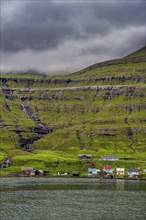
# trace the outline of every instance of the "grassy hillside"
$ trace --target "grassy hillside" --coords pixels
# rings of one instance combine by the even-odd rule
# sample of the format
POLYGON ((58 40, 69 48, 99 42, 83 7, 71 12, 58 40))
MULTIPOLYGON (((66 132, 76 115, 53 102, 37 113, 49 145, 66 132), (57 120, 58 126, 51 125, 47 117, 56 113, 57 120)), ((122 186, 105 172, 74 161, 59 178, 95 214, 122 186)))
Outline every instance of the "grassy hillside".
POLYGON ((104 163, 99 157, 103 155, 118 155, 120 158, 120 162, 111 164, 115 167, 117 166, 132 167, 138 167, 142 169, 146 167, 146 91, 145 87, 146 79, 146 46, 138 51, 123 58, 96 64, 78 72, 68 75, 48 76, 37 74, 15 74, 9 73, 1 75, 1 116, 0 120, 1 132, 0 158, 1 162, 9 155, 12 159, 12 163, 10 167, 2 169, 1 173, 5 175, 14 172, 18 172, 21 166, 33 166, 34 168, 47 169, 53 174, 59 171, 67 171, 80 170, 83 174, 87 172, 87 168, 93 164, 98 168, 102 168, 104 163), (79 161, 77 157, 78 153, 88 153, 92 154, 92 161, 79 161))

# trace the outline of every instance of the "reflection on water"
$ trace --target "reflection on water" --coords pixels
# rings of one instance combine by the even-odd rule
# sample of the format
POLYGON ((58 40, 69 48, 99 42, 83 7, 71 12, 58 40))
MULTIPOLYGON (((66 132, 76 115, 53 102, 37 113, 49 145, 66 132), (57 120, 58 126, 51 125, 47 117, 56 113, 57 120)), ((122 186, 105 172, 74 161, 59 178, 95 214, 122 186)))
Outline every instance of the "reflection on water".
POLYGON ((121 181, 116 181, 116 187, 117 185, 116 190, 120 191, 118 190, 126 190, 125 184, 125 180, 121 181))
POLYGON ((146 212, 145 208, 146 196, 146 181, 106 180, 90 179, 68 178, 1 178, 1 209, 0 214, 1 220, 30 220, 75 220, 73 219, 81 220, 107 220, 117 220, 128 219, 133 220, 137 219, 142 220, 146 219, 146 212))

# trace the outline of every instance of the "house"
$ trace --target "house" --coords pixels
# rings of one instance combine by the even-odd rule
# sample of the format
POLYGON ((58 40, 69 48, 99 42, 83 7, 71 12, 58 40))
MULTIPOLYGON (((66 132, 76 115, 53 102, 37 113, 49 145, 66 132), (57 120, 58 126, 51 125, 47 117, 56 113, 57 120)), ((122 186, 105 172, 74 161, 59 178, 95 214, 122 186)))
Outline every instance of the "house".
POLYGON ((103 160, 110 161, 118 161, 119 159, 119 157, 117 156, 101 156, 102 161, 103 160))
POLYGON ((78 154, 78 158, 81 159, 86 159, 90 160, 91 158, 91 154, 78 154))
POLYGON ((21 173, 28 176, 33 176, 35 172, 33 168, 34 167, 22 167, 21 169, 21 173))
POLYGON ((98 170, 94 167, 90 167, 92 168, 88 168, 88 176, 93 177, 98 177, 100 172, 100 170, 98 170))
POLYGON ((95 167, 90 167, 92 168, 88 168, 88 176, 92 176, 97 174, 97 171, 95 167))
POLYGON ((112 167, 108 165, 106 165, 103 167, 103 171, 107 173, 113 173, 114 168, 113 170, 112 167))
POLYGON ((114 178, 114 169, 112 169, 112 167, 108 165, 105 165, 103 168, 103 169, 100 174, 100 177, 103 178, 107 179, 112 178, 114 178))
POLYGON ((92 168, 88 168, 88 174, 96 173, 97 171, 95 167, 90 167, 92 168))
POLYGON ((35 176, 43 176, 44 174, 45 173, 41 170, 35 170, 35 176))
POLYGON ((129 168, 127 173, 128 177, 128 178, 135 179, 139 179, 140 175, 140 169, 136 168, 129 168))
POLYGON ((116 168, 116 175, 119 176, 124 176, 125 172, 125 168, 116 168))

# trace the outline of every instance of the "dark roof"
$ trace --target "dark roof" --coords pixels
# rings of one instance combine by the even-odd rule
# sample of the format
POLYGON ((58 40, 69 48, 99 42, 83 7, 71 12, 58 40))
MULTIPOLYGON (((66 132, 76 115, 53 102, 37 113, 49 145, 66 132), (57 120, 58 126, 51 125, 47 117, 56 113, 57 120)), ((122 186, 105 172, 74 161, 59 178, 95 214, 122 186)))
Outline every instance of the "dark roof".
POLYGON ((117 156, 101 156, 102 159, 119 159, 119 157, 117 156))
POLYGON ((139 172, 141 171, 137 168, 130 168, 129 167, 128 172, 139 172))
POLYGON ((78 157, 87 156, 87 157, 91 157, 91 154, 78 154, 78 157))

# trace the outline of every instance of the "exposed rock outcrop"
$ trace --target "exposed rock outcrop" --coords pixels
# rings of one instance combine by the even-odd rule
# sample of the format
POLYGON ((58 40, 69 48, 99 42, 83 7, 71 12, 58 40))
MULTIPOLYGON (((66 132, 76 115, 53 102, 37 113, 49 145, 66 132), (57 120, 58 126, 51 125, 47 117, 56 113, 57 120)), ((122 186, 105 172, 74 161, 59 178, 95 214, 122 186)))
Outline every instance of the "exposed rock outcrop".
POLYGON ((10 166, 11 166, 12 162, 12 157, 10 156, 8 157, 4 160, 4 161, 0 163, 0 169, 6 168, 10 166))

